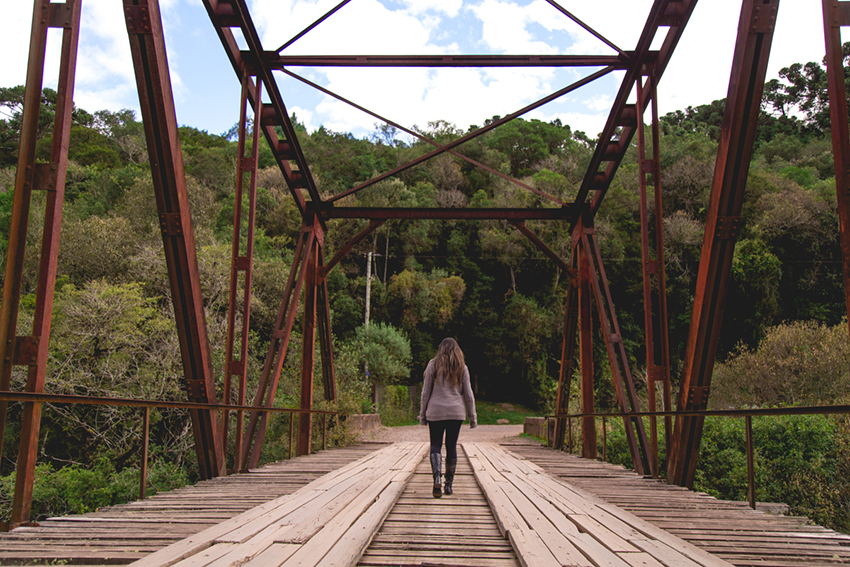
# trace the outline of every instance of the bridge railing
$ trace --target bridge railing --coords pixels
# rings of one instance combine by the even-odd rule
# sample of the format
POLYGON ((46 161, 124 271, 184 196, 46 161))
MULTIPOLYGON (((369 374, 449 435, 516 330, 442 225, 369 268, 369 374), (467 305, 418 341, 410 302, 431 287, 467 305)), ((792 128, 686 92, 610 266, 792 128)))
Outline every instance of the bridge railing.
MULTIPOLYGON (((572 420, 590 417, 597 419, 602 418, 602 460, 607 462, 607 418, 628 418, 693 416, 739 418, 743 418, 745 422, 748 492, 749 504, 751 508, 756 509, 755 490, 755 456, 752 429, 752 418, 762 416, 850 415, 850 405, 836 405, 832 406, 804 406, 780 408, 759 408, 712 410, 635 412, 627 413, 602 413, 598 412, 588 413, 563 414, 547 415, 545 431, 550 432, 549 420, 562 419, 567 420, 568 452, 573 453, 573 443, 572 420)), ((547 440, 551 447, 553 437, 549 434, 547 440)))
POLYGON ((345 416, 343 412, 324 410, 313 410, 257 406, 248 406, 157 400, 144 400, 127 398, 102 397, 56 394, 0 391, 0 401, 5 402, 45 403, 60 404, 108 406, 115 407, 134 407, 143 409, 142 438, 140 461, 139 499, 144 499, 146 494, 150 415, 151 409, 203 410, 251 411, 271 413, 288 413, 290 422, 288 455, 290 459, 293 455, 293 436, 295 415, 304 413, 320 415, 322 419, 322 448, 327 449, 327 436, 328 418, 339 420, 340 416, 345 416))

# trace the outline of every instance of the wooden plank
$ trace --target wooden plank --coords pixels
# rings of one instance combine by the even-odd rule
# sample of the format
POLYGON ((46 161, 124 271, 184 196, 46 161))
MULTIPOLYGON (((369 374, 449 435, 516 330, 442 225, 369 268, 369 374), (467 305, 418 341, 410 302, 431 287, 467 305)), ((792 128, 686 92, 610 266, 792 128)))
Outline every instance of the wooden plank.
POLYGON ((479 567, 519 567, 519 563, 508 540, 501 535, 495 518, 472 472, 470 461, 460 451, 455 479, 453 495, 435 499, 431 495, 431 478, 430 463, 426 455, 420 463, 395 506, 362 556, 358 565, 377 567, 398 566, 445 565, 479 567))
POLYGON ((208 564, 207 567, 237 567, 246 563, 264 551, 274 543, 276 538, 280 537, 280 532, 291 528, 291 526, 285 526, 271 525, 249 541, 241 545, 229 544, 215 544, 216 546, 221 545, 233 545, 234 547, 229 553, 208 564))
POLYGON ((499 490, 492 489, 494 501, 507 496, 521 518, 512 520, 519 529, 524 525, 540 535, 556 558, 564 564, 588 565, 612 567, 629 567, 629 562, 635 563, 648 562, 647 555, 661 564, 687 567, 729 564, 659 529, 647 530, 643 522, 628 512, 605 503, 602 499, 552 477, 539 466, 517 457, 495 444, 465 444, 463 450, 474 453, 476 466, 474 470, 481 485, 494 484, 499 490), (566 540, 569 552, 564 556, 561 540, 566 540))
MULTIPOLYGON (((335 542, 321 560, 321 564, 331 566, 348 567, 356 564, 380 527, 389 511, 393 507, 404 488, 404 483, 395 481, 377 497, 373 505, 350 525, 335 542)), ((323 530, 316 541, 323 541, 326 535, 323 530)), ((334 536, 327 534, 328 539, 334 536)))
MULTIPOLYGON (((239 536, 250 537, 243 532, 251 530, 254 536, 275 520, 265 521, 264 517, 269 514, 275 516, 282 511, 289 513, 318 496, 314 486, 322 487, 330 486, 333 480, 343 478, 366 462, 382 457, 381 453, 391 451, 390 446, 344 466, 330 473, 321 479, 301 488, 295 492, 251 509, 226 521, 211 527, 199 533, 179 541, 152 554, 134 563, 134 567, 168 567, 211 546, 215 541, 220 539, 250 523, 252 528, 243 531, 239 536)), ((231 539, 237 539, 231 535, 231 539)))
MULTIPOLYGON (((214 564, 218 567, 232 567, 244 565, 315 565, 356 522, 361 533, 369 521, 381 522, 398 497, 417 464, 422 461, 428 447, 426 443, 402 443, 375 452, 315 481, 291 494, 260 506, 151 555, 143 563, 149 565, 172 565, 179 561, 180 567, 204 567, 214 564), (366 513, 375 505, 375 512, 366 513), (271 555, 275 550, 282 554, 271 555)), ((361 541, 361 551, 378 528, 377 523, 369 528, 365 541, 361 541)))
POLYGON ((496 467, 501 466, 504 471, 504 463, 494 464, 480 447, 475 447, 471 444, 464 443, 462 447, 467 456, 473 464, 474 473, 491 506, 503 532, 507 534, 523 566, 540 566, 569 564, 579 561, 576 565, 589 565, 571 544, 541 515, 534 513, 533 505, 511 484, 500 475, 496 467), (565 562, 561 557, 569 557, 565 562))
MULTIPOLYGON (((592 510, 599 510, 612 505, 627 509, 657 530, 654 540, 663 542, 663 534, 679 536, 706 553, 708 562, 712 554, 735 564, 748 565, 811 567, 822 565, 850 563, 850 546, 844 543, 849 536, 812 525, 804 518, 769 515, 749 509, 746 503, 717 500, 707 495, 668 485, 662 481, 642 477, 623 467, 585 459, 541 447, 513 444, 509 448, 553 475, 590 494, 607 501, 592 510)), ((611 527, 614 509, 602 516, 593 518, 619 535, 623 526, 611 527)), ((701 561, 691 550, 689 559, 701 561)), ((645 530, 645 526, 634 524, 633 528, 645 530)))
POLYGON ((665 565, 654 558, 650 555, 644 552, 639 552, 637 553, 623 553, 619 554, 620 558, 624 560, 630 567, 666 567, 665 565))
POLYGON ((248 562, 244 564, 244 567, 278 567, 299 549, 301 546, 297 544, 273 543, 271 546, 248 562))

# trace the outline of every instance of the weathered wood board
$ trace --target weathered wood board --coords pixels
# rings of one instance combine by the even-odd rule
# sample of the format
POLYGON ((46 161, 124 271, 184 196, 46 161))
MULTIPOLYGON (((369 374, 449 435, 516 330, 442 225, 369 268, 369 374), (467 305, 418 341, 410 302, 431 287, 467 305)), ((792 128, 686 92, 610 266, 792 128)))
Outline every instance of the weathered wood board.
POLYGON ((705 494, 670 485, 662 480, 642 477, 620 466, 581 458, 567 453, 525 444, 507 444, 503 447, 541 467, 549 473, 621 509, 627 510, 647 523, 664 530, 739 567, 820 567, 850 564, 850 537, 811 523, 807 518, 769 514, 750 509, 746 503, 719 500, 705 494))
POLYGON ((494 511, 501 530, 511 541, 524 567, 560 567, 566 565, 578 567, 629 567, 635 565, 662 565, 681 567, 730 567, 729 563, 645 522, 627 511, 618 509, 595 496, 559 480, 545 472, 542 468, 492 443, 462 443, 463 448, 472 466, 476 478, 494 511))

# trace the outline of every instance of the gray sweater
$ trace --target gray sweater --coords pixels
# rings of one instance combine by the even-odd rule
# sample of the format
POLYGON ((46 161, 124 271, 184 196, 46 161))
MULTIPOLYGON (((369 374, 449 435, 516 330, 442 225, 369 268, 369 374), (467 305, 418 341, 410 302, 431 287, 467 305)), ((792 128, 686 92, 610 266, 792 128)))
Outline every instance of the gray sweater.
POLYGON ((471 388, 468 368, 464 366, 463 377, 459 385, 448 384, 445 380, 435 380, 435 363, 433 359, 428 364, 424 373, 424 381, 421 398, 420 422, 423 426, 430 421, 455 420, 464 420, 469 414, 470 428, 477 427, 477 418, 474 398, 471 388))

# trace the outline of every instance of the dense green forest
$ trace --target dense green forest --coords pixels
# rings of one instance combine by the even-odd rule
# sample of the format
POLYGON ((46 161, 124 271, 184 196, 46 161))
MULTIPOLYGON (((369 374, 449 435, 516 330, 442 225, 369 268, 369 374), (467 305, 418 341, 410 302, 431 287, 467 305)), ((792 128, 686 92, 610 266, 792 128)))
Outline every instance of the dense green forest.
MULTIPOLYGON (((443 336, 459 338, 480 400, 509 401, 549 413, 556 394, 567 282, 564 274, 508 222, 389 221, 353 250, 328 278, 339 391, 338 409, 347 412, 371 411, 371 388, 362 370, 367 361, 371 378, 386 385, 415 385, 443 336), (367 255, 372 252, 371 333, 364 333, 367 255)), ((712 400, 715 407, 847 402, 850 369, 825 75, 819 62, 785 68, 766 88, 735 258, 712 400)), ((142 125, 132 111, 88 111, 74 110, 47 388, 47 392, 179 400, 181 368, 142 125)), ((134 497, 140 440, 139 413, 133 409, 47 406, 41 427, 42 453, 34 514, 80 511, 134 497)), ((677 382, 685 347, 724 100, 667 114, 660 121, 664 211, 665 245, 673 377, 677 382)), ((223 383, 236 157, 235 130, 218 136, 185 125, 180 132, 215 372, 223 383)), ((569 202, 582 179, 596 139, 563 123, 517 119, 457 148, 460 153, 569 202)), ((260 149, 249 376, 256 382, 265 355, 302 220, 265 143, 260 149)), ((637 151, 627 155, 598 215, 596 225, 614 301, 640 394, 645 397, 639 201, 637 151)), ((553 206, 532 193, 447 154, 344 199, 339 205, 423 207, 553 206)), ((432 150, 430 146, 401 137, 390 127, 378 127, 367 139, 322 128, 310 133, 292 116, 320 193, 331 196, 432 150)), ((161 490, 197 479, 189 420, 181 411, 153 412, 151 485, 161 490)), ((7 118, 0 122, 0 253, 7 247, 23 87, 0 89, 0 103, 7 118)), ((708 425, 699 483, 723 497, 739 496, 740 485, 723 490, 731 475, 710 468, 730 461, 719 455, 720 426, 708 425)), ((20 322, 24 335, 32 318, 40 229, 34 220, 30 225, 20 322)), ((0 468, 0 512, 7 506, 12 487, 20 407, 12 405, 0 468)), ((839 449, 846 458, 847 424, 827 418, 816 427, 831 440, 816 457, 830 460, 834 477, 849 476, 836 465, 839 449)), ((567 259, 571 248, 568 225, 540 221, 526 223, 551 248, 567 259)), ((290 348, 277 402, 280 406, 296 406, 300 348, 290 348)), ((601 340, 597 345, 597 405, 601 411, 617 406, 601 340)), ((330 220, 324 253, 331 258, 366 222, 330 220)), ((48 158, 55 92, 44 89, 38 156, 48 158)), ((426 136, 445 143, 467 132, 439 120, 419 129, 426 136)), ((286 456, 273 440, 285 437, 285 423, 273 423, 264 460, 286 456)), ((824 512, 818 520, 846 529, 850 524, 845 516, 824 512)), ((25 375, 16 372, 12 389, 23 390, 25 375)), ((42 195, 33 196, 34 219, 43 207, 42 195)))

